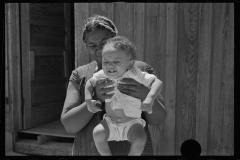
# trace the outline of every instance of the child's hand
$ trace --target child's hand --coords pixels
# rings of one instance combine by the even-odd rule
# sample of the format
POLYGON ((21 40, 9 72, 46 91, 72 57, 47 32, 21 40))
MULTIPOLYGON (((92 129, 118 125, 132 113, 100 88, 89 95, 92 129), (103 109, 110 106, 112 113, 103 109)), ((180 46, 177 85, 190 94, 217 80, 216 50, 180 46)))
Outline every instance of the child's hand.
POLYGON ((154 102, 154 99, 150 98, 147 97, 142 103, 142 107, 141 105, 142 109, 142 111, 145 111, 149 114, 153 113, 152 112, 152 106, 154 102))
POLYGON ((95 113, 101 111, 102 111, 99 106, 98 108, 96 104, 100 104, 102 103, 98 100, 92 100, 89 102, 85 102, 87 103, 87 107, 90 112, 95 113))

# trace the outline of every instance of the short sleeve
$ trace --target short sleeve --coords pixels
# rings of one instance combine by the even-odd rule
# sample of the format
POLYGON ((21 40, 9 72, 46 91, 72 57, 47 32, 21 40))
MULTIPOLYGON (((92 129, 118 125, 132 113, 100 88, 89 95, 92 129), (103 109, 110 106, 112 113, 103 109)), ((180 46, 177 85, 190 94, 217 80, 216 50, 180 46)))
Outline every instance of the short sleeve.
POLYGON ((157 76, 154 69, 148 64, 144 62, 140 61, 135 61, 135 65, 142 71, 146 72, 150 74, 155 74, 153 75, 157 76))
POLYGON ((73 70, 71 75, 69 79, 71 81, 73 81, 77 83, 80 83, 80 78, 76 69, 74 70, 73 70))
POLYGON ((80 84, 80 83, 83 78, 84 77, 85 77, 87 70, 88 65, 83 65, 85 66, 81 66, 73 70, 71 75, 69 79, 69 81, 72 81, 77 83, 80 84))
POLYGON ((150 86, 155 79, 157 79, 157 78, 154 74, 150 74, 146 72, 141 72, 141 83, 146 86, 149 87, 150 87, 150 86))

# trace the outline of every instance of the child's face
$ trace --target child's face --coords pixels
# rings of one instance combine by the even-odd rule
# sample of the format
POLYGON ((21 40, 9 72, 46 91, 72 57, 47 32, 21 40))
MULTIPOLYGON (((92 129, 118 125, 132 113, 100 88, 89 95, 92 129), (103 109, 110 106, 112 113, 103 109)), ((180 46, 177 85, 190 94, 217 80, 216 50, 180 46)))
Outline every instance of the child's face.
POLYGON ((116 49, 110 44, 109 44, 105 46, 102 51, 102 67, 105 74, 111 79, 116 79, 121 77, 127 70, 130 64, 131 56, 126 53, 125 52, 125 51, 120 50, 116 49))

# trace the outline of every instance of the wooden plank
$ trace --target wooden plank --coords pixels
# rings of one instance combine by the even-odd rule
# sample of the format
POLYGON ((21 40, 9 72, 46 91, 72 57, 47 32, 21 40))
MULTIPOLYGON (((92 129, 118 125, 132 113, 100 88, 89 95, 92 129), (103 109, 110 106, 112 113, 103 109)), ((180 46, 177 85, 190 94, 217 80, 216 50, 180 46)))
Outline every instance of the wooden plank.
POLYGON ((55 102, 64 101, 64 100, 66 96, 66 91, 65 82, 62 82, 64 83, 54 84, 50 85, 52 86, 47 86, 33 87, 32 103, 33 107, 37 105, 43 104, 51 102, 55 102))
POLYGON ((11 151, 7 152, 5 152, 5 156, 26 156, 28 155, 21 154, 11 151))
POLYGON ((38 87, 51 87, 53 84, 56 85, 64 84, 64 82, 68 82, 69 80, 68 76, 67 78, 65 78, 61 75, 53 75, 51 76, 43 77, 39 77, 36 79, 35 80, 32 84, 32 86, 33 88, 38 87))
POLYGON ((9 131, 13 130, 10 128, 13 126, 12 123, 12 115, 10 111, 10 107, 9 103, 10 99, 9 90, 9 55, 8 57, 9 49, 9 31, 10 33, 9 26, 9 19, 8 19, 10 7, 9 4, 6 4, 5 7, 5 40, 5 131, 9 131))
MULTIPOLYGON (((64 7, 65 11, 65 21, 66 35, 66 39, 65 43, 66 47, 65 50, 67 55, 66 56, 66 65, 65 63, 66 69, 66 75, 65 77, 69 79, 71 73, 74 68, 74 55, 75 57, 74 48, 74 26, 74 4, 72 3, 65 3, 64 7)), ((68 85, 68 81, 66 81, 66 89, 68 85)))
MULTIPOLYGON (((145 25, 146 23, 145 30, 145 43, 145 47, 144 54, 145 52, 144 60, 154 68, 157 75, 159 79, 163 81, 164 85, 165 86, 165 81, 164 83, 165 75, 165 67, 166 61, 165 63, 166 55, 166 31, 167 33, 166 26, 167 22, 166 19, 167 9, 167 5, 164 3, 156 3, 158 4, 150 3, 146 3, 145 6, 145 25)), ((163 147, 162 147, 164 139, 159 136, 164 134, 163 126, 155 126, 155 130, 154 128, 150 128, 150 132, 151 132, 153 136, 154 134, 157 135, 153 141, 154 151, 155 149, 155 155, 161 155, 162 153, 161 151, 163 147), (152 133, 152 132, 156 132, 157 130, 157 133, 152 133), (160 131, 159 129, 158 127, 160 127, 160 131)), ((164 87, 162 91, 162 95, 165 96, 165 87, 164 87)))
POLYGON ((30 15, 35 15, 40 17, 44 17, 44 19, 48 17, 48 18, 51 17, 53 19, 57 17, 64 17, 64 3, 30 3, 30 9, 29 7, 30 15))
POLYGON ((175 153, 175 122, 176 100, 176 90, 177 62, 177 38, 178 16, 178 4, 174 3, 170 3, 168 4, 167 5, 167 23, 166 44, 166 66, 164 86, 165 86, 165 107, 167 111, 167 117, 164 124, 163 125, 163 130, 164 130, 161 136, 161 139, 163 139, 160 150, 161 155, 174 155, 175 153))
POLYGON ((220 4, 214 4, 213 7, 213 50, 212 57, 213 55, 212 64, 211 95, 210 104, 211 104, 209 121, 210 129, 210 133, 208 139, 208 155, 233 155, 233 105, 234 107, 233 98, 233 43, 233 22, 229 22, 233 20, 233 7, 225 3, 220 4))
POLYGON ((33 155, 51 156, 71 156, 72 150, 72 143, 65 143, 53 142, 49 142, 45 144, 38 144, 37 141, 31 140, 19 140, 19 141, 15 143, 15 152, 22 153, 20 154, 33 155))
POLYGON ((34 81, 35 79, 35 52, 33 51, 29 51, 29 65, 30 71, 29 69, 30 73, 29 72, 30 75, 30 81, 34 81))
POLYGON ((59 137, 51 136, 42 135, 38 135, 37 138, 37 143, 40 144, 45 144, 50 141, 54 141, 59 139, 59 137))
POLYGON ((222 83, 223 89, 221 97, 222 101, 223 108, 222 141, 222 149, 221 153, 222 155, 233 156, 234 154, 234 3, 227 3, 225 8, 226 8, 225 16, 224 20, 225 24, 224 28, 223 47, 224 48, 223 53, 223 74, 222 83))
POLYGON ((61 75, 64 77, 64 58, 63 53, 62 55, 58 55, 40 56, 35 56, 35 72, 36 78, 39 77, 44 76, 61 75))
POLYGON ((182 144, 185 140, 190 139, 195 139, 196 125, 196 101, 197 83, 198 49, 199 24, 199 4, 195 3, 189 4, 179 4, 178 35, 178 51, 177 69, 178 67, 177 74, 177 104, 176 109, 177 107, 176 118, 176 132, 175 155, 181 155, 180 150, 182 144))
POLYGON ((12 114, 12 117, 11 116, 8 118, 12 118, 11 122, 10 124, 13 126, 10 126, 11 130, 14 131, 21 129, 22 121, 22 119, 21 114, 22 116, 21 107, 22 103, 21 84, 21 70, 20 63, 21 65, 20 48, 20 33, 19 28, 20 30, 19 13, 19 4, 15 3, 10 3, 12 4, 8 4, 8 12, 7 16, 8 20, 8 36, 8 46, 7 46, 9 65, 9 95, 9 114, 12 114))
POLYGON ((30 24, 33 24, 39 26, 50 26, 65 27, 64 16, 64 4, 62 3, 30 3, 30 24))
POLYGON ((74 138, 75 136, 75 134, 69 133, 67 133, 65 129, 60 120, 58 120, 42 125, 32 128, 25 130, 20 131, 24 133, 38 134, 51 136, 62 137, 74 138))
POLYGON ((31 24, 30 27, 30 33, 31 31, 30 38, 31 39, 30 44, 32 46, 65 46, 65 28, 61 27, 44 26, 34 25, 31 24))
POLYGON ((76 3, 74 4, 75 18, 75 54, 75 68, 79 66, 85 65, 85 64, 89 63, 89 55, 85 45, 81 38, 82 38, 82 34, 84 25, 84 23, 89 17, 89 4, 87 3, 76 3))
POLYGON ((31 122, 31 126, 34 127, 39 126, 41 124, 45 124, 55 120, 60 119, 61 114, 64 101, 60 102, 52 102, 44 104, 40 104, 42 105, 32 107, 31 122))
POLYGON ((22 3, 20 4, 21 22, 21 41, 22 61, 22 70, 22 83, 24 103, 23 110, 23 128, 27 128, 32 125, 31 124, 30 117, 31 119, 31 98, 28 97, 31 97, 31 81, 29 81, 30 77, 29 58, 30 44, 30 40, 29 13, 29 4, 27 3, 22 3))
POLYGON ((47 56, 52 55, 62 55, 63 51, 65 50, 65 46, 29 46, 31 47, 30 50, 33 51, 34 51, 35 55, 38 56, 49 55, 47 56))
POLYGON ((201 3, 200 16, 200 23, 199 44, 198 65, 197 85, 197 89, 196 118, 196 139, 199 143, 201 145, 201 149, 202 149, 201 155, 207 155, 207 146, 208 124, 208 109, 210 104, 209 103, 209 94, 211 70, 211 47, 212 39, 211 35, 212 35, 211 29, 212 25, 212 4, 210 3, 203 3, 202 5, 201 3))
POLYGON ((137 50, 136 54, 136 58, 139 60, 144 61, 144 46, 145 40, 144 36, 145 22, 145 4, 143 3, 134 3, 134 24, 133 22, 134 28, 134 41, 133 41, 136 46, 137 50))
POLYGON ((114 22, 116 26, 118 29, 119 35, 124 36, 130 40, 130 41, 134 41, 134 15, 133 17, 134 9, 134 5, 133 3, 119 2, 115 2, 114 5, 114 22))
MULTIPOLYGON (((144 60, 154 68, 159 79, 163 80, 164 78, 165 71, 164 64, 165 66, 166 45, 166 16, 166 4, 162 3, 163 4, 147 3, 145 5, 146 16, 145 21, 146 26, 145 31, 145 49, 144 51, 145 55, 144 60)), ((164 94, 164 88, 163 90, 163 96, 164 94)))
POLYGON ((114 3, 89 3, 89 16, 92 16, 96 14, 104 16, 108 18, 113 21, 113 17, 114 11, 113 9, 114 3))

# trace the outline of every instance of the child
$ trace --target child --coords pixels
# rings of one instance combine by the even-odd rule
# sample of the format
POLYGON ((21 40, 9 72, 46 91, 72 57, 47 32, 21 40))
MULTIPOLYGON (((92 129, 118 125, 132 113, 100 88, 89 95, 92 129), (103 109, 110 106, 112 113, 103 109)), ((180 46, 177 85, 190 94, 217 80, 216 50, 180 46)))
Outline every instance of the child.
POLYGON ((134 45, 127 38, 120 36, 115 37, 107 40, 106 44, 103 46, 102 55, 102 67, 103 69, 94 74, 92 78, 87 81, 85 91, 85 99, 89 111, 94 113, 98 111, 96 104, 101 102, 96 100, 92 100, 92 96, 96 81, 102 78, 107 78, 107 77, 115 82, 115 88, 113 92, 114 94, 111 99, 105 99, 105 107, 106 113, 104 116, 102 121, 94 128, 93 133, 93 138, 96 146, 98 150, 101 155, 112 155, 108 145, 108 141, 119 141, 128 140, 131 144, 129 155, 141 155, 145 145, 146 141, 146 134, 144 130, 146 123, 141 117, 142 110, 152 114, 152 106, 156 97, 159 95, 162 89, 162 82, 154 75, 143 72, 133 64, 136 57, 136 49, 134 45), (147 96, 145 100, 141 104, 141 100, 124 94, 120 92, 117 88, 118 83, 121 83, 121 78, 132 78, 151 89, 147 96))

